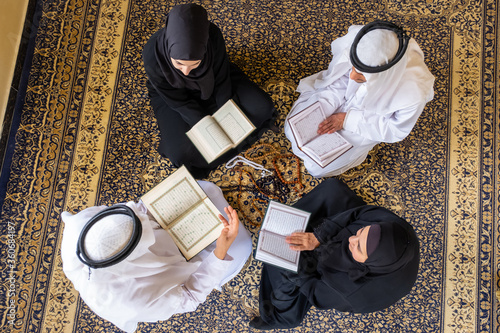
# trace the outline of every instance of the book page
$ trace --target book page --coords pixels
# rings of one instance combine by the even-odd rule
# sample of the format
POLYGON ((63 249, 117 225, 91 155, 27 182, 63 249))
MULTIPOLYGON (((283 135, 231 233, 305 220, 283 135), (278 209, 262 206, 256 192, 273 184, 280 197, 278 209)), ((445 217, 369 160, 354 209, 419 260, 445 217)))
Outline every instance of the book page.
POLYGON ((163 228, 169 233, 179 249, 188 261, 190 259, 218 238, 223 227, 222 223, 218 217, 220 212, 207 195, 185 166, 182 166, 151 190, 141 197, 148 210, 163 228))
POLYGON ((317 132, 319 124, 326 119, 326 117, 322 109, 320 104, 317 102, 307 108, 301 111, 289 119, 289 123, 296 139, 299 147, 303 146, 318 136, 317 132))
POLYGON ((190 253, 196 254, 217 239, 224 226, 218 217, 219 213, 211 201, 207 198, 189 211, 176 221, 168 230, 177 243, 179 248, 188 260, 191 256, 190 253))
POLYGON ((273 201, 271 201, 266 213, 262 227, 262 229, 281 235, 287 236, 294 232, 299 231, 299 232, 305 230, 305 229, 310 213, 273 201))
POLYGON ((257 252, 255 258, 273 264, 289 269, 295 270, 300 256, 298 251, 291 250, 285 240, 285 237, 295 232, 304 232, 309 219, 310 213, 304 211, 275 201, 271 201, 266 212, 260 233, 257 246, 257 252))
POLYGON ((274 264, 273 257, 277 257, 285 261, 293 264, 298 263, 299 256, 300 252, 290 249, 290 244, 286 243, 285 238, 286 236, 274 234, 274 233, 263 230, 259 238, 261 238, 261 244, 258 251, 262 251, 271 256, 267 259, 274 264))
POLYGON ((351 144, 345 140, 341 135, 336 132, 329 134, 324 134, 317 137, 313 140, 307 143, 306 146, 314 152, 321 159, 325 158, 325 157, 333 155, 340 150, 344 146, 351 144))
POLYGON ((232 146, 232 142, 221 127, 217 123, 214 118, 210 116, 206 116, 190 129, 186 134, 204 157, 209 163, 217 157, 222 152, 232 146))
POLYGON ((232 100, 228 100, 213 116, 213 117, 219 124, 226 134, 231 140, 235 146, 239 144, 245 137, 255 129, 255 127, 246 116, 232 100))
POLYGON ((205 193, 194 179, 186 168, 182 166, 167 178, 140 198, 147 207, 149 211, 162 226, 166 230, 169 224, 206 197, 205 193))

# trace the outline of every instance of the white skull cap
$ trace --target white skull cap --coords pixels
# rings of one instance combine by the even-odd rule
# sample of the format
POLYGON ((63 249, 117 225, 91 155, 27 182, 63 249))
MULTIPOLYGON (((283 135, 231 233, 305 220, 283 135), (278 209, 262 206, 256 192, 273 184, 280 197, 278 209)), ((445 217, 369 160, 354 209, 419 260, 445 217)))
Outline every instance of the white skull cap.
POLYGON ((96 261, 106 260, 116 254, 127 245, 132 236, 134 228, 134 220, 130 216, 122 214, 112 214, 103 218, 94 224, 88 231, 84 241, 85 252, 90 259, 96 261))
POLYGON ((374 67, 388 64, 396 56, 400 43, 397 34, 391 30, 383 29, 374 29, 365 34, 359 41, 356 49, 356 53, 361 63, 367 66, 374 67))

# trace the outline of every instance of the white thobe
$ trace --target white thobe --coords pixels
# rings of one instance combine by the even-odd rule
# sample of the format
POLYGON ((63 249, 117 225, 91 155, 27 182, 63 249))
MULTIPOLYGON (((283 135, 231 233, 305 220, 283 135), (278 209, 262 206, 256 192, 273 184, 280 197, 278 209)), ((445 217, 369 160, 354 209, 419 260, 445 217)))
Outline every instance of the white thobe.
MULTIPOLYGON (((128 202, 127 206, 131 207, 143 224, 143 235, 139 243, 130 256, 120 263, 106 268, 90 269, 79 260, 76 255, 77 240, 81 230, 89 219, 106 206, 88 208, 74 216, 65 211, 61 216, 65 223, 61 251, 64 272, 87 305, 97 314, 127 332, 134 332, 138 322, 153 322, 167 319, 174 314, 194 311, 214 288, 218 289, 237 274, 246 262, 252 251, 252 243, 250 235, 240 221, 239 232, 223 261, 219 259, 213 253, 216 244, 211 245, 188 262, 183 257, 167 232, 157 227, 157 223, 151 220, 143 203, 128 202)), ((199 180, 199 183, 223 216, 228 218, 222 209, 228 205, 217 185, 199 180)))
MULTIPOLYGON (((346 54, 354 37, 359 30, 360 26, 350 27, 348 35, 338 39, 332 43, 332 51, 334 55, 334 59, 327 70, 302 79, 297 89, 301 94, 288 114, 287 119, 317 101, 321 103, 327 117, 336 112, 347 112, 343 127, 339 132, 353 147, 331 163, 323 167, 315 162, 299 149, 288 122, 285 120, 285 134, 291 142, 293 153, 303 160, 305 166, 309 173, 316 177, 328 177, 341 174, 349 169, 362 163, 371 149, 380 142, 397 142, 403 140, 411 131, 427 103, 433 96, 433 85, 434 79, 423 62, 423 54, 414 40, 411 41, 404 59, 392 69, 386 71, 402 71, 403 75, 398 76, 401 81, 386 83, 390 96, 372 100, 376 101, 366 105, 366 100, 369 87, 367 82, 359 84, 349 78, 352 67, 346 54)), ((367 79, 372 82, 377 74, 368 74, 367 79)))

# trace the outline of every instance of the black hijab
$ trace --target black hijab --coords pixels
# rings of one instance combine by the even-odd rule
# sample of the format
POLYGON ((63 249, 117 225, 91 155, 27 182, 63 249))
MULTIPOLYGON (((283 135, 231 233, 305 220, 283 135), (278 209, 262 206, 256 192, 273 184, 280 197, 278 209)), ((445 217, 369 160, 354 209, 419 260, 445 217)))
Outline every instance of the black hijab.
MULTIPOLYGON (((319 255, 318 266, 318 270, 322 275, 327 276, 341 272, 348 273, 348 279, 354 282, 362 280, 371 279, 394 273, 404 268, 408 263, 413 262, 415 257, 419 255, 418 246, 418 240, 411 226, 405 221, 387 211, 389 219, 381 222, 374 222, 380 225, 380 239, 377 247, 364 263, 360 263, 353 258, 349 248, 349 237, 355 234, 361 228, 375 223, 371 221, 357 221, 346 227, 318 249, 319 255)), ((377 213, 378 209, 373 206, 373 213, 377 213)), ((369 206, 364 206, 370 210, 369 206)))
POLYGON ((214 80, 212 50, 210 46, 209 33, 209 28, 210 24, 206 10, 202 6, 194 4, 186 4, 173 7, 171 11, 167 14, 166 24, 160 33, 158 37, 155 51, 155 55, 162 72, 169 84, 176 88, 187 88, 193 90, 199 90, 201 93, 201 98, 205 100, 211 97, 214 87, 214 80), (174 67, 170 58, 181 60, 201 60, 200 65, 186 76, 179 70, 174 67))

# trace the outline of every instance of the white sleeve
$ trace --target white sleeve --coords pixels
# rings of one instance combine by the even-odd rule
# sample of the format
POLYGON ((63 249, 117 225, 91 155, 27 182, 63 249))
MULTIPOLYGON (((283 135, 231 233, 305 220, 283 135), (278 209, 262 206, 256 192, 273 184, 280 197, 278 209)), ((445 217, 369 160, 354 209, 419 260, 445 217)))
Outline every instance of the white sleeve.
MULTIPOLYGON (((208 256, 205 257, 195 272, 190 275, 184 283, 173 288, 156 300, 152 308, 163 308, 165 319, 176 313, 183 313, 193 311, 203 302, 213 289, 219 287, 221 282, 226 275, 234 260, 229 254, 222 260, 218 259, 212 251, 208 256)), ((214 184, 209 182, 198 181, 211 200, 217 202, 217 207, 225 217, 223 207, 228 205, 224 198, 221 189, 214 184)), ((138 202, 134 207, 144 213, 148 211, 142 202, 138 202)))
POLYGON ((218 259, 213 252, 206 258, 205 258, 198 268, 188 279, 183 285, 176 287, 181 289, 182 297, 176 312, 181 313, 192 311, 196 309, 199 304, 203 302, 213 289, 218 286, 232 262, 233 258, 227 255, 225 259, 223 260, 218 259))
POLYGON ((418 119, 426 103, 421 103, 386 114, 379 114, 357 109, 350 109, 344 121, 344 129, 355 133, 372 141, 393 143, 403 140, 411 131, 418 119))
POLYGON ((290 117, 316 102, 320 102, 327 117, 329 116, 339 109, 345 102, 345 95, 349 78, 348 73, 333 82, 329 85, 323 88, 311 91, 301 93, 298 99, 294 104, 287 117, 290 117))
MULTIPOLYGON (((218 259, 213 253, 206 257, 194 273, 189 276, 185 282, 170 289, 162 295, 158 295, 156 299, 152 302, 148 302, 148 295, 144 295, 144 290, 137 289, 136 293, 142 293, 136 297, 128 296, 126 300, 132 302, 131 308, 137 307, 137 304, 142 304, 142 307, 139 321, 149 321, 166 320, 175 314, 179 314, 194 311, 220 283, 233 259, 229 255, 223 260, 218 259), (142 303, 141 298, 146 298, 142 303)), ((154 290, 150 296, 156 296, 154 290)))
POLYGON ((320 91, 320 95, 321 97, 320 101, 325 108, 325 101, 330 105, 330 109, 325 109, 326 115, 328 116, 332 114, 340 108, 346 101, 345 97, 349 80, 349 73, 347 73, 341 77, 323 90, 325 91, 320 91))

